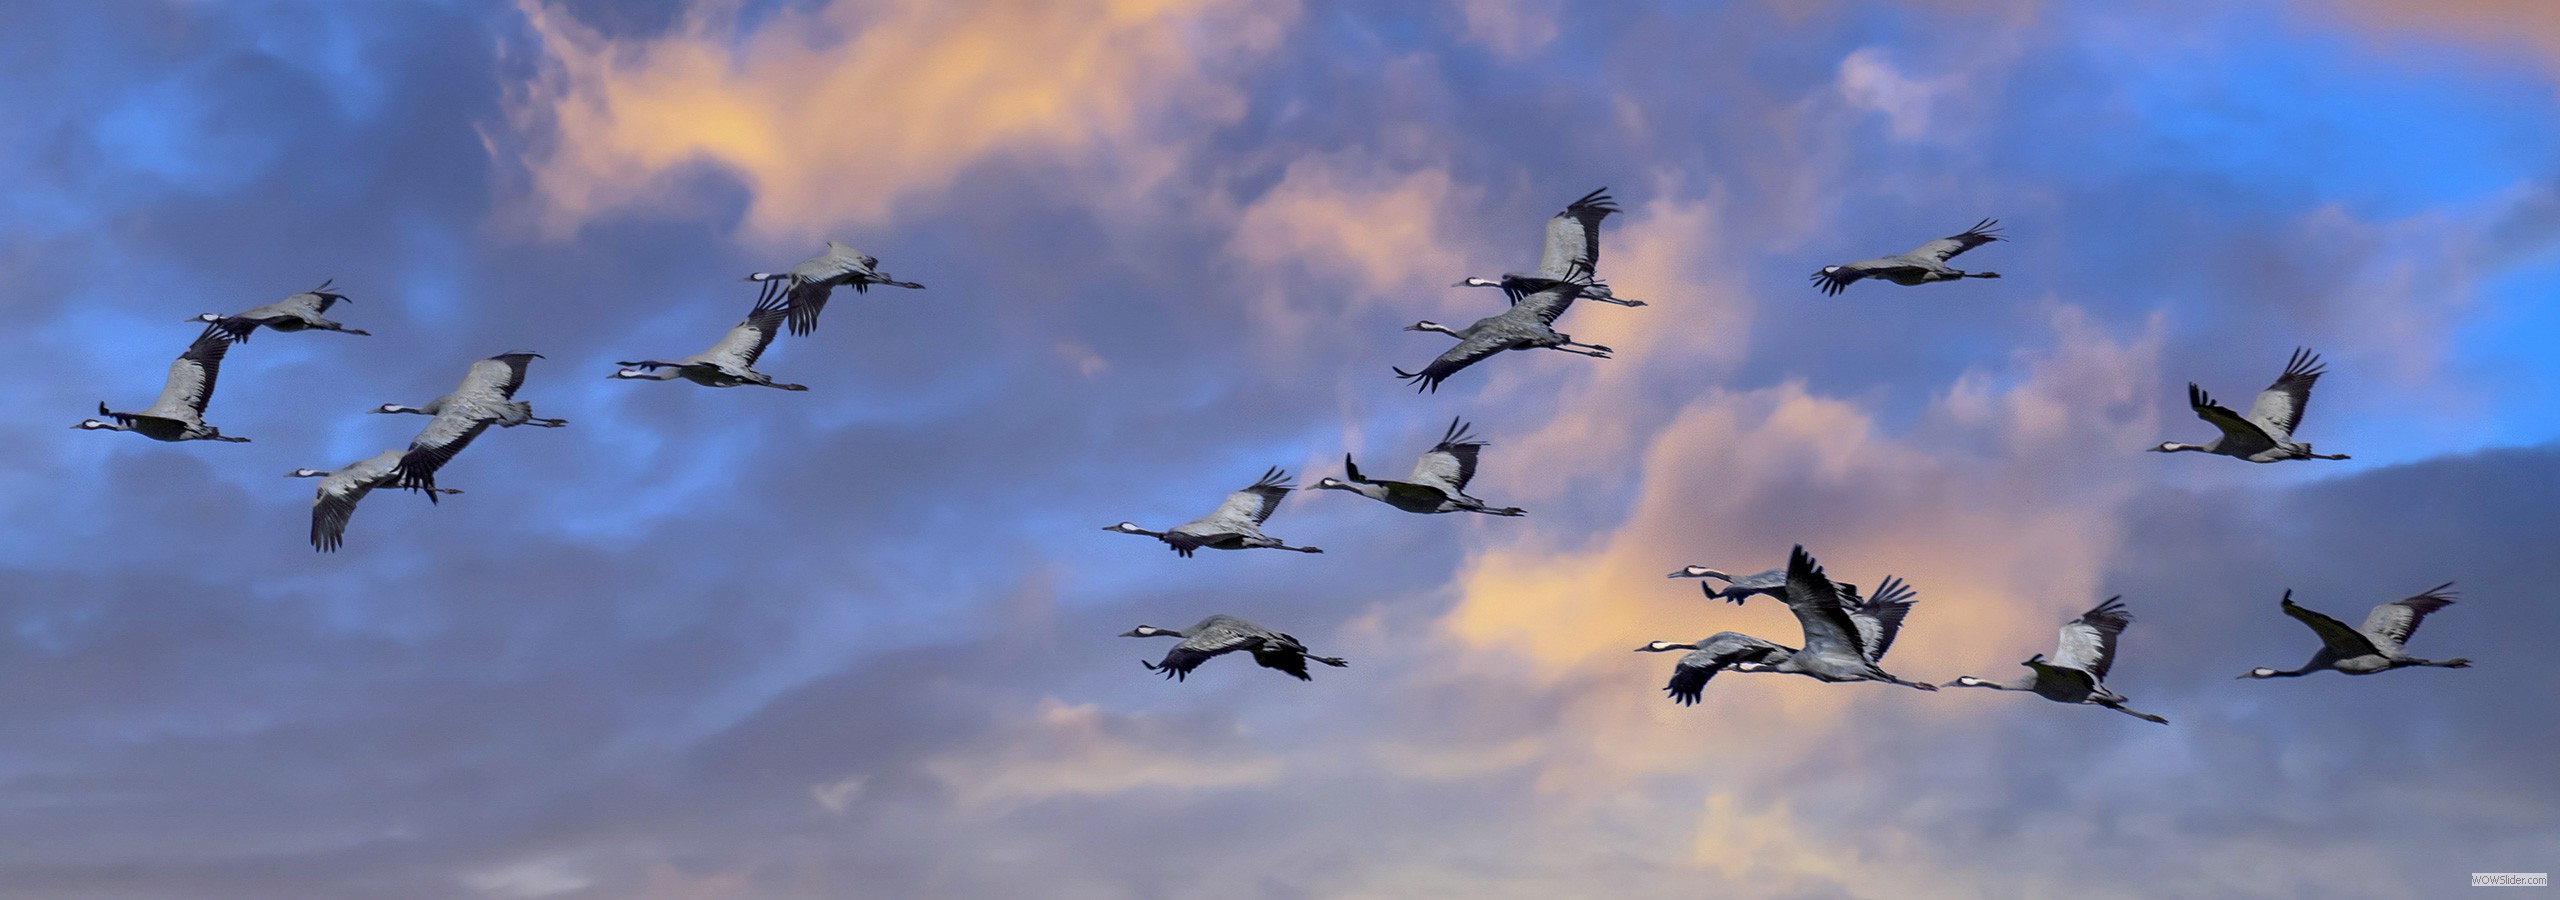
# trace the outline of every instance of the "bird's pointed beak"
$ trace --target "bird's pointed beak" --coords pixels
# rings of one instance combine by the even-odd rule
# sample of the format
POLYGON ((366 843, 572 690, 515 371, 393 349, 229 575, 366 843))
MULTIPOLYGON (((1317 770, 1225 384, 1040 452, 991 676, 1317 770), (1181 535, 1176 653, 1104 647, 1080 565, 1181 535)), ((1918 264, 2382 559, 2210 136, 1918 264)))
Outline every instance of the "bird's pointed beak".
POLYGON ((1679 578, 1685 576, 1685 570, 1679 570, 1667 574, 1665 578, 1679 578))

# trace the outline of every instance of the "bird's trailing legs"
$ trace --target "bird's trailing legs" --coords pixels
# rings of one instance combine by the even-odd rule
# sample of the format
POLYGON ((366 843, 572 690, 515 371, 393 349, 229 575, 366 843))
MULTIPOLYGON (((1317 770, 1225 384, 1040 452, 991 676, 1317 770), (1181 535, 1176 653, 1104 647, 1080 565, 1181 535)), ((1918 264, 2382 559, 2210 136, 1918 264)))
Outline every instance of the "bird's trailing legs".
POLYGON ((2117 703, 2099 703, 2098 705, 2147 721, 2165 725, 2170 723, 2163 717, 2135 710, 2117 703))

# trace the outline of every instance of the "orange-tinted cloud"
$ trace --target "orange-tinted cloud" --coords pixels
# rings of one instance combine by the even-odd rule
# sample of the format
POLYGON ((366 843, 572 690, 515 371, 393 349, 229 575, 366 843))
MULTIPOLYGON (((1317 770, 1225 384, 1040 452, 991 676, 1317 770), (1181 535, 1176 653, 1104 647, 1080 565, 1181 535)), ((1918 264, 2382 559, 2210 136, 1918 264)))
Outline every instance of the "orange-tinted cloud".
MULTIPOLYGON (((1630 653, 1647 639, 1693 640, 1723 629, 1797 641, 1794 621, 1779 604, 1757 602, 1739 609, 1702 599, 1691 581, 1668 581, 1663 574, 1691 562, 1742 572, 1782 565, 1789 543, 1805 541, 1837 578, 1871 586, 1887 572, 1912 580, 1923 600, 1887 668, 1913 678, 1943 680, 1963 670, 1996 674, 2049 637, 2067 608, 2090 600, 2116 546, 2118 507, 2145 481, 2132 453, 2155 429, 2153 405, 2139 387, 2155 382, 2161 326, 2131 337, 2112 336, 2067 307, 2055 313, 2053 350, 2014 361, 2001 373, 2013 386, 1993 389, 1989 372, 1970 374, 1945 390, 1920 422, 1896 433, 1861 403, 1819 396, 1794 383, 1750 391, 1707 390, 1660 427, 1640 435, 1636 453, 1548 453, 1541 477, 1572 479, 1586 469, 1622 468, 1639 488, 1621 524, 1591 536, 1548 533, 1529 520, 1509 540, 1477 553, 1458 577, 1460 598, 1440 624, 1460 649, 1453 667, 1484 666, 1525 690, 1564 689, 1576 728, 1556 729, 1544 760, 1578 779, 1620 777, 1693 763, 1699 748, 1617 738, 1652 729, 1671 711, 1658 692, 1675 656, 1630 653)), ((1812 734, 1832 726, 1848 710, 1900 698, 1861 686, 1836 688, 1769 676, 1731 676, 1714 684, 1708 702, 1719 717, 1766 718, 1812 734)), ((1551 427, 1575 433, 1617 413, 1607 403, 1573 407, 1551 427)), ((1718 753, 1748 752, 1718 740, 1718 753)))
POLYGON ((2304 12, 2324 18, 2344 17, 2384 35, 2415 33, 2527 48, 2560 63, 2560 6, 2540 0, 2348 0, 2342 3, 2303 3, 2304 12))
POLYGON ((607 37, 539 0, 519 4, 541 46, 540 77, 509 100, 510 123, 530 142, 525 157, 541 227, 557 235, 615 210, 665 201, 697 167, 715 167, 749 186, 748 230, 773 235, 883 220, 903 197, 939 189, 972 164, 1007 155, 1101 165, 1126 179, 1154 178, 1184 126, 1239 116, 1243 101, 1225 77, 1272 46, 1295 15, 1294 4, 1212 0, 1095 0, 971 3, 841 0, 810 9, 786 9, 751 26, 741 24, 735 3, 697 3, 666 35, 632 39, 607 37))

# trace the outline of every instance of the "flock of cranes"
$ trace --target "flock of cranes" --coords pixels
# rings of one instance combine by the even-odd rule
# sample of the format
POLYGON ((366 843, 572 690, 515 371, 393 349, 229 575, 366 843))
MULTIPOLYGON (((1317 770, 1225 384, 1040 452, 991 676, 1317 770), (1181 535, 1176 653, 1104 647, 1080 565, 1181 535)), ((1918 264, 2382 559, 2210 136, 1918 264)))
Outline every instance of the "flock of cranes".
MULTIPOLYGON (((1867 597, 1853 584, 1834 581, 1800 544, 1783 567, 1741 576, 1694 564, 1669 576, 1699 579, 1705 595, 1737 604, 1764 595, 1785 604, 1800 624, 1800 647, 1727 630, 1692 643, 1649 642, 1639 652, 1683 651, 1664 690, 1680 705, 1696 704, 1718 672, 1798 674, 1826 682, 1882 682, 1934 693, 1941 685, 1893 676, 1881 664, 1917 602, 1913 587, 1890 575, 1867 597)), ((1426 320, 1405 329, 1448 334, 1457 342, 1417 371, 1393 370, 1420 390, 1432 391, 1462 370, 1509 350, 1549 349, 1608 360, 1611 348, 1574 340, 1554 327, 1577 299, 1639 309, 1646 302, 1617 296, 1599 277, 1600 224, 1618 208, 1604 188, 1585 195, 1548 219, 1539 264, 1531 271, 1462 279, 1454 287, 1500 287, 1508 307, 1458 330, 1426 320)), ((430 421, 405 445, 332 470, 294 469, 288 477, 316 478, 309 541, 316 551, 338 551, 357 504, 377 487, 419 491, 431 502, 462 491, 437 485, 436 473, 492 427, 564 427, 567 420, 535 416, 531 403, 516 397, 538 352, 514 351, 472 362, 456 390, 416 407, 387 402, 367 413, 425 415, 430 421)), ((753 368, 780 333, 809 334, 835 288, 924 287, 883 274, 875 258, 831 240, 824 252, 785 271, 751 273, 761 292, 746 316, 709 349, 684 358, 625 361, 608 378, 806 391, 753 368)), ((233 315, 207 313, 188 319, 206 325, 170 366, 160 397, 139 412, 100 411, 74 428, 134 432, 155 440, 245 442, 204 421, 221 363, 232 344, 245 343, 257 329, 368 334, 324 317, 348 296, 321 286, 233 315)), ((2167 719, 2127 707, 2128 698, 2105 684, 2131 613, 2117 596, 2063 623, 2055 650, 2023 661, 2028 674, 2009 682, 1964 675, 1942 686, 2031 692, 2052 701, 2101 707, 2160 724, 2167 719)), ((2199 451, 2263 463, 2302 459, 2348 459, 2345 454, 2320 454, 2294 436, 2323 368, 2316 353, 2297 348, 2284 371, 2241 415, 2189 383, 2190 407, 2221 434, 2205 444, 2163 442, 2156 452, 2199 451)), ((2299 669, 2252 668, 2242 678, 2292 677, 2323 669, 2359 675, 2407 667, 2467 667, 2467 659, 2436 661, 2407 655, 2404 646, 2425 617, 2454 602, 2450 584, 2375 607, 2360 629, 2293 603, 2288 591, 2279 608, 2317 633, 2322 647, 2299 669)), ((1346 453, 1343 478, 1320 478, 1315 488, 1351 492, 1407 513, 1523 516, 1519 507, 1497 507, 1467 493, 1485 446, 1460 416, 1402 480, 1368 479, 1346 453)), ((1274 549, 1318 555, 1319 547, 1292 545, 1261 530, 1294 487, 1287 473, 1275 466, 1202 517, 1158 532, 1125 520, 1104 530, 1155 538, 1186 559, 1200 550, 1274 549)), ((1122 636, 1180 638, 1166 657, 1145 667, 1179 681, 1214 656, 1245 650, 1260 665, 1309 681, 1308 662, 1342 668, 1345 660, 1315 655, 1295 636, 1221 613, 1179 631, 1142 624, 1122 636)), ((1858 280, 1874 278, 1905 286, 2001 277, 1951 268, 1953 257, 2002 239, 1994 219, 1899 254, 1823 267, 1811 277, 1819 292, 1837 296, 1858 280)))
MULTIPOLYGON (((2168 719, 2128 707, 2129 698, 2107 685, 2121 634, 2134 618, 2119 595, 2063 622, 2054 651, 2023 660, 2027 673, 2009 682, 1964 675, 1942 685, 1898 677, 1881 665, 1917 602, 1917 591, 1899 577, 1887 576, 1868 597, 1853 584, 1832 581, 1803 545, 1796 545, 1784 567, 1738 576, 1708 566, 1688 565, 1668 577, 1699 579, 1704 595, 1739 604, 1756 595, 1783 602, 1798 620, 1800 647, 1727 630, 1691 643, 1651 641, 1636 652, 1683 651, 1664 690, 1676 704, 1695 705, 1711 679, 1720 672, 1797 674, 1826 682, 1881 682, 1933 693, 1945 686, 2028 692, 2054 702, 2101 707, 2161 725, 2168 719)), ((1598 278, 1601 222, 1619 210, 1604 188, 1585 195, 1548 219, 1539 263, 1533 271, 1461 279, 1453 287, 1499 287, 1510 305, 1459 330, 1425 319, 1405 329, 1448 334, 1458 342, 1419 370, 1394 374, 1430 392, 1462 370, 1509 350, 1549 349, 1607 360, 1614 351, 1555 330, 1560 317, 1579 299, 1640 308, 1646 302, 1618 296, 1598 278)), ((2190 406, 2222 435, 2206 444, 2163 442, 2155 452, 2204 451, 2260 463, 2300 459, 2348 459, 2344 454, 2323 455, 2294 436, 2322 368, 2317 354, 2298 348, 2277 380, 2257 396, 2246 416, 2221 406, 2190 382, 2190 406)), ((2321 635, 2323 649, 2299 670, 2251 669, 2243 678, 2284 677, 2325 669, 2360 675, 2409 666, 2465 667, 2468 660, 2432 661, 2409 656, 2401 648, 2423 617, 2452 602, 2448 585, 2376 607, 2361 630, 2293 604, 2288 592, 2280 608, 2321 635)), ((1366 478, 1346 453, 1344 478, 1321 478, 1316 488, 1355 493, 1412 514, 1467 512, 1508 517, 1526 514, 1515 507, 1496 508, 1466 493, 1485 445, 1459 417, 1402 482, 1366 478)), ((1293 546, 1261 530, 1293 487, 1276 466, 1205 516, 1160 532, 1124 520, 1104 530, 1157 538, 1185 558, 1200 550, 1275 549, 1320 554, 1313 546, 1293 546)), ((1314 656, 1298 638, 1233 616, 1214 615, 1181 632, 1141 624, 1126 637, 1172 636, 1183 639, 1162 661, 1144 665, 1178 681, 1211 657, 1248 650, 1258 664, 1309 681, 1308 660, 1343 667, 1341 659, 1314 656)), ((2002 277, 1996 272, 1968 272, 1948 265, 1958 255, 2001 239, 1997 221, 1986 218, 1961 233, 1929 241, 1908 252, 1820 268, 1811 278, 1819 292, 1836 297, 1857 281, 1874 278, 1905 286, 2002 277)))
MULTIPOLYGON (((295 468, 287 477, 320 479, 314 494, 308 542, 317 552, 340 550, 357 504, 377 487, 394 486, 422 493, 432 503, 462 490, 438 486, 435 474, 492 427, 564 427, 568 420, 535 416, 531 402, 515 398, 539 352, 511 351, 470 363, 457 389, 418 406, 384 403, 366 413, 423 415, 430 418, 403 449, 389 450, 333 470, 295 468)), ((879 271, 877 260, 837 241, 828 241, 826 251, 782 273, 756 272, 741 279, 761 283, 759 298, 749 314, 709 350, 678 360, 623 361, 609 379, 686 380, 709 387, 761 386, 805 392, 804 385, 778 383, 752 367, 782 329, 808 334, 832 290, 845 285, 862 292, 873 283, 920 290, 921 284, 896 280, 879 271)), ((162 393, 152 406, 136 412, 115 412, 101 401, 98 416, 73 426, 82 430, 133 431, 155 440, 247 442, 249 438, 225 435, 204 420, 223 359, 233 344, 245 343, 260 326, 278 332, 317 330, 360 336, 369 334, 323 317, 332 306, 350 298, 330 290, 331 282, 231 316, 208 312, 186 320, 207 324, 170 367, 162 393)))

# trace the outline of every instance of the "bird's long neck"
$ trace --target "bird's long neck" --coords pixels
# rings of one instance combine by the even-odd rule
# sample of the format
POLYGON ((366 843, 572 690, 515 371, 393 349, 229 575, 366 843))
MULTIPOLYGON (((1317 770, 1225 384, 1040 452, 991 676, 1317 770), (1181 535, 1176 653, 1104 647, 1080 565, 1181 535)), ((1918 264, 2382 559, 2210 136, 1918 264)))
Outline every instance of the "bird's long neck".
POLYGON ((2000 682, 1977 678, 1966 680, 1961 679, 1948 685, 1954 687, 1968 687, 2007 691, 2025 691, 2032 690, 2035 679, 2032 675, 2013 682, 2000 682))
POLYGON ((1325 486, 1333 489, 1350 491, 1372 499, 1384 500, 1389 492, 1385 485, 1373 482, 1364 481, 1357 483, 1348 483, 1338 482, 1325 486))
POLYGON ((2198 451, 2203 452, 2208 451, 2212 448, 2202 445, 2171 442, 2164 445, 2164 452, 2198 451))

